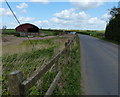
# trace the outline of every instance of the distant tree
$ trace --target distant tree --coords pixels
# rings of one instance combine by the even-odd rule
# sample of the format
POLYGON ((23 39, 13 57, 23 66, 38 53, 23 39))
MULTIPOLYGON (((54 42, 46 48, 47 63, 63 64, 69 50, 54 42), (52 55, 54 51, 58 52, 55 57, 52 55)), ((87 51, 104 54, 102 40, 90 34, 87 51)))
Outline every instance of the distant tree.
POLYGON ((112 17, 112 19, 115 18, 120 15, 120 8, 117 8, 115 7, 110 10, 110 14, 112 17))
POLYGON ((5 33, 5 29, 7 29, 7 26, 5 24, 2 28, 2 33, 5 33))
POLYGON ((120 8, 120 0, 118 3, 118 8, 120 8))
POLYGON ((112 7, 114 8, 110 9, 110 12, 109 12, 111 16, 111 17, 106 27, 105 36, 107 39, 112 39, 113 40, 120 41, 120 1, 118 4, 118 7, 112 7))
POLYGON ((1 28, 3 29, 7 29, 7 26, 5 25, 1 28))

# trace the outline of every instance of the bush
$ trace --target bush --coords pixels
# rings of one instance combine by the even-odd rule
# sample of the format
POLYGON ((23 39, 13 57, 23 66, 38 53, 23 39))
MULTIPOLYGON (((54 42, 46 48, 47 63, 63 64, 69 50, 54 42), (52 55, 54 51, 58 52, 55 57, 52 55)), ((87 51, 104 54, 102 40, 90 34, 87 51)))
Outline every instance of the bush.
POLYGON ((14 33, 15 36, 20 37, 20 33, 14 33))
POLYGON ((90 33, 82 32, 77 32, 77 33, 86 35, 90 35, 90 33))

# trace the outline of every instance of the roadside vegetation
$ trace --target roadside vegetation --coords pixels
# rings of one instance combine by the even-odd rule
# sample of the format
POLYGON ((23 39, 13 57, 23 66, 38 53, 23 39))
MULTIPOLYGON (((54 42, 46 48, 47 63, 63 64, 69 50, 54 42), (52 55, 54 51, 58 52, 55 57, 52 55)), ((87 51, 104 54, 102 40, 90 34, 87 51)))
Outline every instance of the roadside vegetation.
POLYGON ((105 36, 105 31, 104 30, 102 31, 88 30, 82 30, 84 31, 80 31, 76 33, 81 34, 87 35, 101 39, 109 42, 113 42, 112 43, 120 45, 120 42, 112 39, 107 39, 105 36))
POLYGON ((104 38, 105 31, 103 30, 99 31, 97 30, 81 30, 76 33, 83 34, 93 36, 93 37, 104 38))
POLYGON ((79 38, 77 38, 77 41, 75 45, 71 51, 71 52, 68 58, 69 59, 69 63, 67 63, 67 64, 63 62, 61 66, 62 72, 63 73, 60 81, 58 85, 57 86, 57 87, 54 92, 55 95, 81 95, 82 93, 81 87, 80 84, 81 78, 81 74, 80 69, 81 71, 80 64, 80 47, 79 38))

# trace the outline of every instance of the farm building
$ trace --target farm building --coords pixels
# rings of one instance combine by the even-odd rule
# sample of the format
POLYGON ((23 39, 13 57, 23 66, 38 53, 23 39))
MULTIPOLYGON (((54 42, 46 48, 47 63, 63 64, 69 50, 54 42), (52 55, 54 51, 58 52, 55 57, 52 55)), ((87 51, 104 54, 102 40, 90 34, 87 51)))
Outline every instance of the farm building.
POLYGON ((39 36, 40 32, 39 34, 39 28, 38 27, 34 25, 29 23, 24 23, 26 24, 22 24, 18 26, 15 28, 17 33, 20 33, 20 36, 39 36))

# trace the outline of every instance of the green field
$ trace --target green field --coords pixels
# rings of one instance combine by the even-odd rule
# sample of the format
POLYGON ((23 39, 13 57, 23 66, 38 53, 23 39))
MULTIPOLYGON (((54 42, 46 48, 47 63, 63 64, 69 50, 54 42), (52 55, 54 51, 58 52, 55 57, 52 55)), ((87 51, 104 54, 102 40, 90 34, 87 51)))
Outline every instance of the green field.
MULTIPOLYGON (((44 34, 44 36, 53 36, 61 34, 64 34, 63 30, 55 30, 45 29, 41 29, 38 31, 42 34, 44 34)), ((12 35, 17 35, 16 32, 16 30, 14 29, 4 29, 2 30, 3 34, 12 35)))
POLYGON ((76 32, 79 34, 89 35, 94 37, 99 38, 106 41, 111 42, 115 44, 116 44, 120 45, 120 42, 114 40, 106 39, 105 36, 105 31, 103 29, 103 31, 89 30, 77 30, 76 32))
POLYGON ((79 34, 83 34, 88 35, 99 38, 104 38, 105 31, 103 30, 104 31, 91 30, 81 30, 76 32, 79 34))

